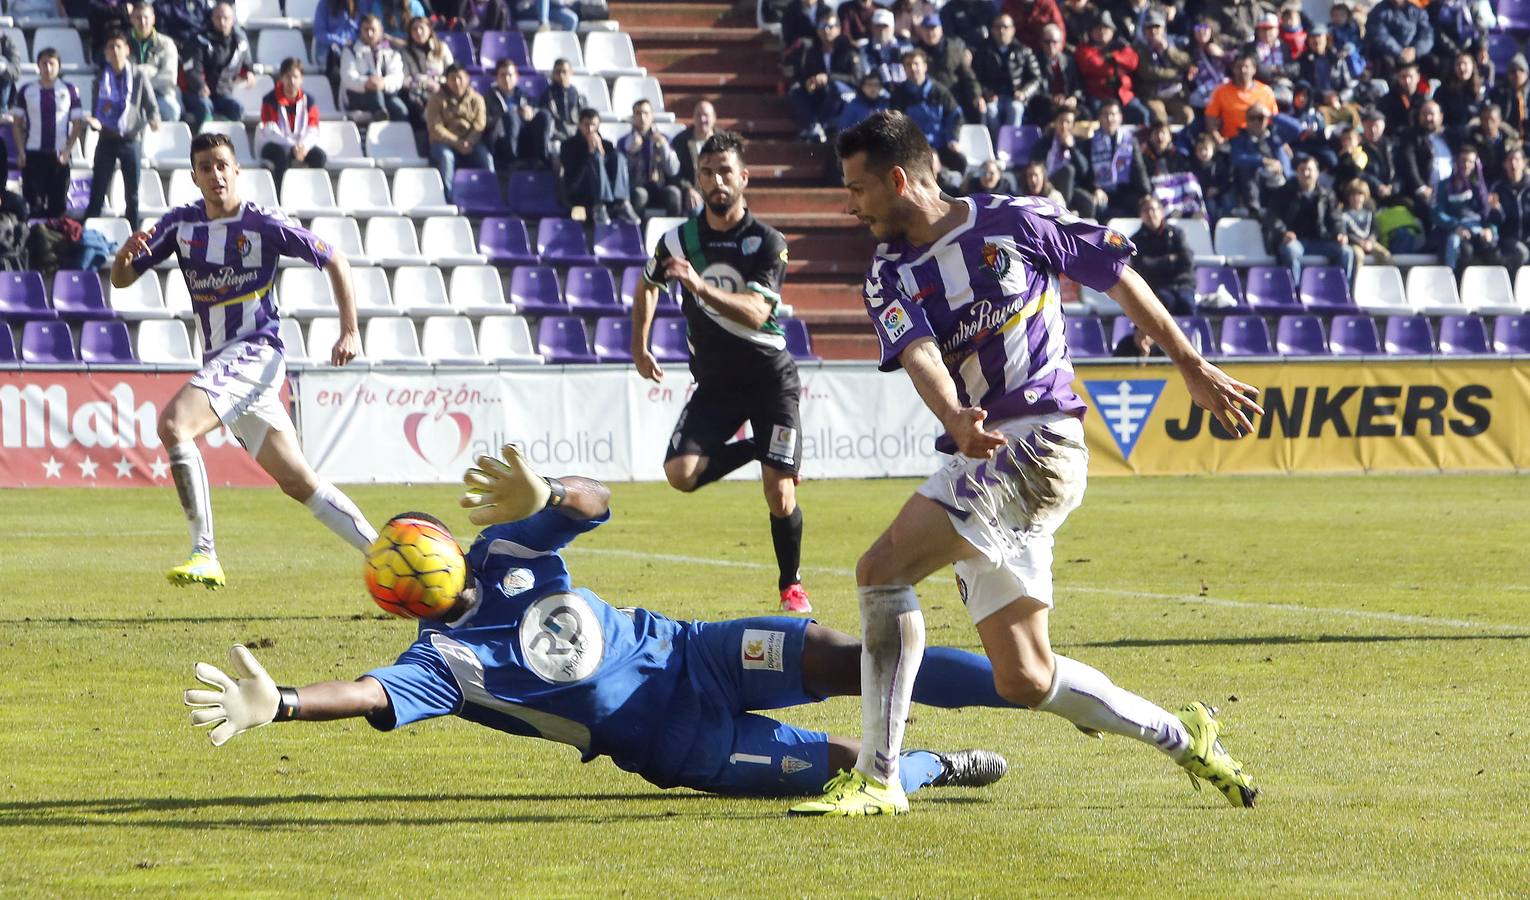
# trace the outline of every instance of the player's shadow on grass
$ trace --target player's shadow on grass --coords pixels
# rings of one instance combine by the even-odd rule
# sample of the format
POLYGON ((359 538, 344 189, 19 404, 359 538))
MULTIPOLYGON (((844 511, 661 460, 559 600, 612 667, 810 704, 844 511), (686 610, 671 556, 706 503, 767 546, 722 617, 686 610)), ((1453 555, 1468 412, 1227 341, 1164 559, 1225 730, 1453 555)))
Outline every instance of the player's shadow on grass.
POLYGON ((1236 646, 1370 643, 1452 641, 1509 641, 1530 640, 1530 633, 1508 633, 1502 634, 1393 635, 1283 635, 1186 638, 1129 638, 1106 641, 1058 642, 1055 646, 1059 648, 1143 648, 1193 646, 1236 646))

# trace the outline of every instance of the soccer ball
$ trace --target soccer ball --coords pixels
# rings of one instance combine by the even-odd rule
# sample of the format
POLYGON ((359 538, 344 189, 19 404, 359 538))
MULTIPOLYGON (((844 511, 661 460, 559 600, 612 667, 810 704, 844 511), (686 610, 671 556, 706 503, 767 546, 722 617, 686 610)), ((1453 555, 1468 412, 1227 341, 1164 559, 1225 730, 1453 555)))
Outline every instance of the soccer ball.
POLYGON ((464 588, 466 565, 461 549, 446 530, 433 522, 405 514, 392 519, 385 525, 368 551, 364 567, 364 578, 373 600, 383 609, 398 616, 420 619, 438 619, 449 611, 464 588))

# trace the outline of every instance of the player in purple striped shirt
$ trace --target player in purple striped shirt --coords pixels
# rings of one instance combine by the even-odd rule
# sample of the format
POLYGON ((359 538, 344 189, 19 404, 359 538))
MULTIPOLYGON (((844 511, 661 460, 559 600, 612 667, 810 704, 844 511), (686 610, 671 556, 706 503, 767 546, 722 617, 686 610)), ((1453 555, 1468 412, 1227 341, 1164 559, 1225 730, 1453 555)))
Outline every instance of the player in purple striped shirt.
POLYGON ((838 143, 849 208, 881 241, 865 281, 864 300, 881 343, 883 370, 905 368, 924 402, 947 429, 939 446, 953 457, 917 491, 856 566, 863 634, 863 741, 856 766, 828 783, 824 797, 792 808, 796 815, 854 815, 906 813, 908 804, 897 777, 897 759, 909 710, 910 688, 924 651, 924 624, 913 585, 946 565, 955 565, 958 587, 992 664, 999 694, 1014 704, 1060 715, 1087 735, 1119 734, 1156 746, 1192 775, 1210 781, 1234 805, 1253 806, 1259 794, 1251 779, 1221 746, 1215 710, 1196 702, 1174 714, 1116 685, 1100 671, 1050 650, 1053 535, 1083 495, 1088 459, 1081 422, 1085 403, 1074 393, 1057 285, 1060 273, 1107 294, 1174 360, 1192 397, 1237 435, 1249 434, 1258 392, 1209 364, 1194 350, 1142 278, 1126 264, 1134 249, 1124 235, 1075 217, 1044 199, 985 195, 954 199, 939 192, 931 163, 932 150, 915 124, 898 112, 882 112, 841 133, 838 143))
POLYGON ((359 550, 365 551, 377 535, 349 497, 319 478, 306 461, 295 438, 293 424, 279 395, 287 377, 273 287, 280 256, 296 257, 327 271, 339 308, 341 335, 332 350, 331 364, 343 365, 358 355, 359 337, 349 264, 341 253, 279 212, 239 200, 236 187, 239 168, 231 141, 224 134, 200 134, 191 144, 192 177, 204 199, 172 210, 150 230, 132 234, 113 261, 112 286, 123 289, 174 252, 189 288, 204 346, 203 367, 161 412, 157 431, 168 452, 172 476, 191 532, 192 550, 188 561, 169 570, 166 577, 176 585, 202 584, 215 590, 226 582, 214 548, 210 495, 204 462, 194 441, 223 424, 230 428, 244 447, 287 495, 304 504, 320 522, 359 550))

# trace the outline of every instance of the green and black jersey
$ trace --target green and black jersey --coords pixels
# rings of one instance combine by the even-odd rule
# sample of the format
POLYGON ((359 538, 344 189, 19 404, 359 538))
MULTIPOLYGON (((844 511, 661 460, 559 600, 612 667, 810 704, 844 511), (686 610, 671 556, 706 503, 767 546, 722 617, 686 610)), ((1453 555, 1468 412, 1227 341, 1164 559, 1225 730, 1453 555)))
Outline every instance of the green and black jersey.
POLYGON ((711 373, 740 374, 740 368, 748 370, 794 368, 777 315, 787 260, 787 245, 781 233, 746 212, 742 220, 729 231, 713 231, 702 214, 665 233, 644 271, 647 281, 663 287, 662 268, 671 257, 685 258, 708 283, 731 293, 756 292, 772 304, 772 314, 758 330, 727 317, 682 287, 682 307, 687 323, 692 353, 691 370, 698 380, 711 373))

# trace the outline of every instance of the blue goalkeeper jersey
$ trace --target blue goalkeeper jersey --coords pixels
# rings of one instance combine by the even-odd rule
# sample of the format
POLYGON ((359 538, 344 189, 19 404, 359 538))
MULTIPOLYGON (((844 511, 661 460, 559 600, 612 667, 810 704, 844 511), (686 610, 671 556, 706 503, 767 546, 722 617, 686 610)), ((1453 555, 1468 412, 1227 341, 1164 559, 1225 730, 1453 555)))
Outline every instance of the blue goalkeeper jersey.
POLYGON ((697 699, 685 676, 686 625, 645 610, 619 611, 586 589, 574 589, 559 549, 609 519, 575 520, 551 508, 519 522, 490 527, 481 533, 466 555, 481 599, 473 609, 453 623, 422 622, 417 639, 392 665, 366 673, 383 684, 391 700, 392 714, 371 720, 375 728, 389 730, 424 719, 453 714, 500 731, 561 742, 579 748, 584 762, 606 754, 619 766, 661 784, 669 782, 694 737, 697 699))

